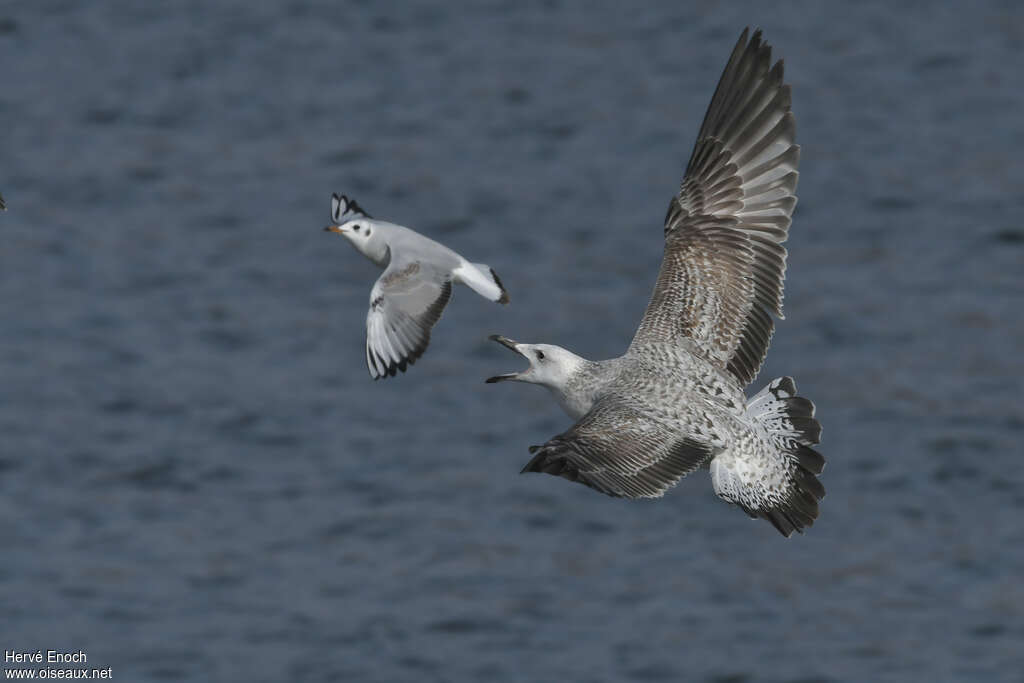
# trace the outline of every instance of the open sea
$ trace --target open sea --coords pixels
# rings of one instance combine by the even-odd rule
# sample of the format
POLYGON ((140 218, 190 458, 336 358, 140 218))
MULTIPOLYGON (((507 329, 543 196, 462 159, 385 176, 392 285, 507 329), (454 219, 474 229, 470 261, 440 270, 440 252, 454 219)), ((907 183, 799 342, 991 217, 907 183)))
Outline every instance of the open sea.
MULTIPOLYGON (((0 647, 10 652, 80 651, 118 682, 689 681, 712 683, 846 681, 1023 681, 1024 675, 1024 6, 1017 2, 930 3, 492 2, 89 2, 44 0, 0 4, 0 188, 9 208, 0 218, 0 647), (661 261, 663 218, 722 68, 742 28, 759 25, 785 64, 802 152, 799 202, 790 234, 785 310, 765 366, 750 391, 785 373, 818 405, 827 494, 816 526, 791 540, 718 500, 702 470, 657 501, 618 501, 555 477, 518 474, 528 450, 571 424, 545 390, 482 380, 524 365, 487 335, 557 343, 595 360, 622 354, 639 322, 661 261), (415 228, 496 269, 512 297, 506 308, 458 288, 425 356, 404 376, 373 383, 363 361, 364 319, 376 268, 336 236, 325 234, 331 191, 352 195, 372 214, 415 228)), ((4 662, 4 671, 52 667, 4 662)))

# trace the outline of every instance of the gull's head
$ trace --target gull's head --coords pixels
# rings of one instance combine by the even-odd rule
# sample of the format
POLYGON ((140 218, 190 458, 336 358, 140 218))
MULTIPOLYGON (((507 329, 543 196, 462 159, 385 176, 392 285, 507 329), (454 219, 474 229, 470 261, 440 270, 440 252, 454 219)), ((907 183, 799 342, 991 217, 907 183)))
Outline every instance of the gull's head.
POLYGON ((359 251, 369 256, 373 250, 371 246, 376 230, 376 222, 353 200, 343 195, 333 194, 331 211, 332 219, 332 224, 327 226, 324 230, 342 235, 352 243, 359 251))
POLYGON ((517 381, 537 384, 554 389, 559 389, 565 386, 574 373, 588 361, 559 346, 547 344, 533 344, 519 343, 500 335, 493 335, 489 338, 522 355, 530 364, 526 370, 518 373, 510 373, 487 378, 486 383, 493 383, 503 381, 517 381))

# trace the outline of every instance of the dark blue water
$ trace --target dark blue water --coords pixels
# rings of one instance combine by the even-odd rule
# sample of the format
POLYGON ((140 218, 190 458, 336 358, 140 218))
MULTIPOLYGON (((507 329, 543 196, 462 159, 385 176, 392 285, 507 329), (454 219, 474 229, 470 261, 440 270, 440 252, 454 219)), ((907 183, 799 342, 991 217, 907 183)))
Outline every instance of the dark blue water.
POLYGON ((0 186, 10 210, 0 216, 0 648, 80 650, 119 681, 654 681, 1019 681, 1024 667, 1024 416, 1022 409, 1024 257, 1023 9, 1010 1, 960 6, 664 3, 626 11, 614 3, 513 2, 468 4, 254 3, 36 2, 0 8, 0 186), (661 257, 661 222, 721 69, 742 27, 759 24, 786 63, 803 152, 799 204, 791 233, 786 312, 756 386, 792 373, 823 421, 827 495, 816 527, 789 541, 717 500, 703 471, 656 503, 614 500, 553 477, 517 475, 533 445, 566 428, 568 420, 540 388, 481 382, 522 365, 486 335, 559 343, 595 359, 621 354, 639 321, 661 257), (332 190, 353 195, 372 213, 422 230, 500 272, 513 301, 502 308, 460 289, 421 362, 398 380, 370 382, 363 361, 364 318, 374 267, 323 231, 332 190))

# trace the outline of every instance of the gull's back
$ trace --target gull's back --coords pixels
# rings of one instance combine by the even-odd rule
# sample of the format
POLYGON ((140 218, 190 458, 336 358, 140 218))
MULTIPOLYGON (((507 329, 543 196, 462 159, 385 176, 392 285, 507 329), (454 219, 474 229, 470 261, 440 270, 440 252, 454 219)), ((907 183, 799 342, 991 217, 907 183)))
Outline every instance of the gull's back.
POLYGON ((437 269, 451 271, 460 265, 462 260, 456 252, 444 245, 416 231, 401 225, 384 221, 374 221, 377 228, 381 233, 382 237, 389 246, 392 258, 398 257, 405 261, 423 261, 428 262, 437 269))

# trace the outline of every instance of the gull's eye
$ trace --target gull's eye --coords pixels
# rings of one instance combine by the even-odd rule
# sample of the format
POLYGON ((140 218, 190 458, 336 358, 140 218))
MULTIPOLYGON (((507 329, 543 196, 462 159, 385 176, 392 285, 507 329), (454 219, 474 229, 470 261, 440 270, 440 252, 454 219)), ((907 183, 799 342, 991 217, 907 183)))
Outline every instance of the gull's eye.
POLYGON ((358 225, 358 224, 353 226, 353 229, 355 232, 359 232, 361 228, 362 227, 358 225))
POLYGON ((544 360, 545 356, 544 352, 536 349, 535 354, 538 360, 544 360))

